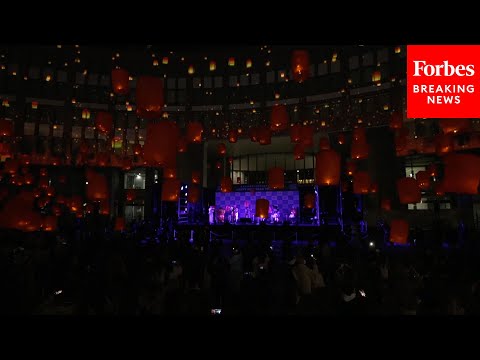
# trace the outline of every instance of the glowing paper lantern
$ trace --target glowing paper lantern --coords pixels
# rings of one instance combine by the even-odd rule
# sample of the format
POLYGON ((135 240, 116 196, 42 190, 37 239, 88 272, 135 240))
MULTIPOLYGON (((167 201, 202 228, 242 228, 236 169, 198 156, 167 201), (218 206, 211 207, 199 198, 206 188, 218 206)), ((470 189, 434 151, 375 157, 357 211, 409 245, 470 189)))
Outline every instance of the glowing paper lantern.
POLYGON ((92 171, 87 175, 88 182, 86 192, 88 201, 96 201, 105 200, 109 198, 109 191, 107 178, 102 174, 96 173, 92 171))
POLYGON ((192 203, 196 203, 199 201, 200 197, 200 189, 198 186, 194 185, 190 185, 188 189, 187 202, 192 203))
POLYGON ((176 168, 164 168, 163 177, 165 179, 176 179, 177 175, 177 173, 176 168))
POLYGON ((257 199, 256 201, 255 216, 259 218, 264 219, 268 218, 269 208, 269 200, 265 199, 257 199))
POLYGON ((257 138, 260 145, 267 145, 271 144, 271 132, 270 128, 264 126, 257 128, 257 138))
POLYGON ((326 186, 339 185, 340 181, 341 169, 341 159, 340 155, 333 150, 323 150, 316 153, 315 176, 315 180, 317 185, 326 186))
POLYGON ((286 106, 284 105, 276 105, 272 107, 271 118, 271 124, 270 126, 273 131, 282 131, 286 129, 288 125, 289 118, 286 106))
POLYGON ((294 152, 294 156, 295 160, 301 160, 305 158, 305 150, 303 144, 299 143, 295 145, 294 152))
POLYGON ((453 151, 454 147, 453 134, 449 133, 447 134, 438 134, 435 138, 435 143, 436 153, 438 156, 442 156, 453 151))
POLYGON ((88 214, 92 214, 94 211, 94 205, 92 203, 88 203, 85 207, 85 212, 88 214))
POLYGON ((96 114, 95 119, 95 126, 100 133, 105 134, 109 134, 112 132, 113 126, 113 118, 112 114, 109 113, 104 111, 101 111, 96 114))
POLYGON ((77 212, 81 210, 83 202, 81 196, 79 195, 73 195, 70 199, 69 203, 69 207, 72 212, 77 212))
POLYGON ((200 184, 201 182, 201 175, 200 171, 193 170, 191 180, 193 184, 200 184))
POLYGON ((364 127, 358 127, 360 128, 355 128, 352 135, 353 139, 352 142, 358 142, 365 143, 367 139, 366 136, 366 131, 364 127))
POLYGON ((126 70, 122 69, 113 69, 111 73, 112 87, 114 93, 118 95, 124 95, 128 94, 129 90, 129 74, 126 70))
POLYGON ((372 82, 377 83, 381 81, 381 72, 377 70, 372 73, 372 82))
POLYGON ((50 232, 56 231, 57 229, 57 217, 55 216, 45 216, 43 219, 42 223, 42 227, 43 231, 50 232))
POLYGON ((372 183, 370 186, 370 193, 373 194, 377 193, 378 191, 378 184, 376 183, 372 183))
POLYGON ((275 167, 268 170, 268 188, 276 190, 280 189, 284 189, 285 186, 284 181, 284 169, 279 167, 275 167))
POLYGON ((52 186, 48 186, 46 189, 46 194, 48 197, 52 197, 55 196, 55 188, 52 186))
POLYGON ((291 61, 291 68, 293 75, 294 80, 298 82, 302 82, 308 79, 310 75, 310 64, 309 53, 305 50, 294 50, 292 54, 291 61))
POLYGON ((292 143, 300 143, 302 138, 301 132, 302 130, 302 125, 300 124, 294 124, 294 125, 290 127, 290 138, 292 143))
POLYGON ((5 119, 0 119, 0 137, 8 137, 12 136, 13 132, 13 125, 12 121, 5 119))
POLYGON ((385 211, 391 211, 391 200, 386 198, 385 198, 381 200, 381 209, 385 211))
POLYGON ((212 60, 211 62, 210 60, 209 67, 210 71, 215 71, 216 69, 216 62, 212 60))
POLYGON ((310 125, 303 125, 301 129, 301 141, 303 145, 307 148, 311 147, 314 145, 313 138, 314 131, 314 127, 310 125))
POLYGON ((403 117, 401 113, 399 112, 393 112, 390 118, 390 122, 389 125, 391 129, 399 129, 403 127, 403 117))
POLYGON ((359 171, 354 174, 353 179, 353 193, 356 194, 368 194, 370 190, 370 186, 371 182, 370 177, 367 171, 359 171))
POLYGON ((126 225, 125 224, 125 218, 123 217, 117 217, 115 220, 114 231, 120 232, 125 230, 126 225))
POLYGON ((133 189, 128 189, 126 192, 126 200, 129 202, 131 202, 135 200, 136 198, 136 191, 133 189))
POLYGON ((406 220, 400 219, 394 219, 391 221, 390 230, 390 241, 396 244, 407 244, 408 240, 409 232, 409 224, 406 220))
POLYGON ((13 174, 17 173, 19 166, 19 162, 18 160, 10 158, 5 161, 4 169, 5 173, 9 174, 13 174))
POLYGON ((316 207, 315 205, 316 199, 315 195, 311 193, 306 193, 304 197, 304 203, 306 208, 308 209, 312 209, 316 207))
POLYGON ((219 145, 218 143, 217 150, 217 154, 220 156, 225 156, 226 152, 226 145, 224 143, 220 143, 219 145))
POLYGON ((29 174, 25 174, 24 179, 24 181, 26 185, 30 185, 33 184, 34 180, 34 178, 32 174, 28 173, 29 174))
POLYGON ((134 144, 133 149, 133 154, 137 156, 142 154, 143 150, 141 145, 137 143, 138 144, 134 144))
POLYGON ((427 167, 427 171, 431 177, 436 177, 438 175, 437 168, 435 164, 431 164, 427 167))
POLYGON ((202 143, 203 126, 200 122, 196 121, 195 121, 187 123, 186 132, 187 141, 191 143, 202 143))
POLYGON ((462 118, 460 119, 440 119, 439 124, 439 125, 442 130, 444 134, 457 134, 467 132, 471 130, 471 120, 466 118, 462 118))
POLYGON ((161 195, 161 199, 162 201, 171 202, 177 202, 179 197, 180 189, 180 180, 176 179, 168 179, 163 182, 161 195))
POLYGON ((232 192, 233 188, 233 182, 231 178, 227 176, 223 176, 221 180, 221 186, 220 188, 221 192, 227 193, 228 192, 232 192))
POLYGON ((38 187, 42 189, 47 189, 49 185, 49 179, 47 177, 43 176, 39 178, 38 183, 38 187))
POLYGON ((236 143, 238 138, 238 134, 237 130, 231 129, 233 130, 229 130, 228 137, 229 142, 232 143, 236 143))
POLYGON ((397 182, 397 189, 399 200, 401 204, 413 204, 421 202, 421 193, 417 180, 412 177, 406 177, 404 178, 400 178, 397 182))
POLYGON ((341 133, 342 134, 339 134, 337 139, 338 143, 338 144, 342 145, 345 144, 346 141, 345 134, 341 133))
POLYGON ((188 147, 188 143, 185 136, 180 136, 178 140, 177 149, 177 150, 179 153, 183 153, 187 152, 188 147))
POLYGON ((221 169, 222 167, 222 162, 221 161, 217 161, 216 163, 216 167, 217 169, 221 169))
POLYGON ((251 128, 249 132, 249 136, 252 142, 257 142, 258 140, 258 129, 256 128, 251 128))
POLYGON ((346 169, 347 175, 351 176, 355 173, 357 166, 356 162, 352 160, 347 160, 346 165, 346 169))
POLYGON ((158 77, 144 76, 140 76, 137 81, 136 92, 137 112, 137 116, 147 119, 151 119, 160 118, 163 110, 164 104, 163 79, 158 77))
POLYGON ((474 195, 478 193, 478 188, 480 181, 480 157, 473 154, 458 154, 456 153, 447 155, 444 160, 444 174, 443 183, 445 192, 450 192, 462 194, 470 194, 474 195))
POLYGON ((319 149, 322 150, 328 150, 330 149, 330 145, 329 138, 325 137, 323 137, 319 139, 319 149))
POLYGON ((367 159, 369 154, 369 144, 365 142, 358 141, 354 141, 351 145, 351 157, 358 160, 363 159, 367 159))
POLYGON ((430 174, 426 171, 419 171, 418 173, 417 171, 416 177, 418 184, 419 188, 423 190, 428 190, 430 187, 430 174))
POLYGON ((176 167, 177 151, 177 144, 179 137, 179 131, 175 122, 171 121, 163 121, 156 123, 151 123, 147 124, 147 134, 144 149, 144 160, 149 164, 155 166, 172 167, 172 168, 176 167))
POLYGON ((228 60, 228 65, 232 67, 235 66, 235 59, 234 57, 230 57, 228 60))

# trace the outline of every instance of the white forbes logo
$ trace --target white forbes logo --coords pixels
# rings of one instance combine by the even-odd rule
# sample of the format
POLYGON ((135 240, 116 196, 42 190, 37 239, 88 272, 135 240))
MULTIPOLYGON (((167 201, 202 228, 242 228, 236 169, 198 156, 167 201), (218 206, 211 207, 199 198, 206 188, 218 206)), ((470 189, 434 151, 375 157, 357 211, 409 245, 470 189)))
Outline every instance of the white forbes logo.
POLYGON ((422 76, 433 77, 431 76, 439 77, 444 76, 448 77, 456 75, 457 76, 465 76, 469 77, 474 76, 475 73, 473 64, 465 65, 460 65, 454 66, 448 63, 448 61, 443 61, 443 64, 439 64, 435 65, 427 64, 426 61, 415 61, 414 59, 415 69, 413 76, 422 76))

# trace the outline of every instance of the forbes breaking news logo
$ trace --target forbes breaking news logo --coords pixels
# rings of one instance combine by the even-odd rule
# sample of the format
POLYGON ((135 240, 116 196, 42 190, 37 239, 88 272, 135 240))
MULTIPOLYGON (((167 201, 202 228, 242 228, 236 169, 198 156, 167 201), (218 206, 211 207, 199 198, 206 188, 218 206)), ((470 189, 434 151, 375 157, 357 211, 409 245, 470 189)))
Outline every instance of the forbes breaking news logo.
POLYGON ((480 45, 407 45, 407 117, 412 118, 465 118, 480 117, 480 93, 476 86, 476 70, 480 71, 480 45))

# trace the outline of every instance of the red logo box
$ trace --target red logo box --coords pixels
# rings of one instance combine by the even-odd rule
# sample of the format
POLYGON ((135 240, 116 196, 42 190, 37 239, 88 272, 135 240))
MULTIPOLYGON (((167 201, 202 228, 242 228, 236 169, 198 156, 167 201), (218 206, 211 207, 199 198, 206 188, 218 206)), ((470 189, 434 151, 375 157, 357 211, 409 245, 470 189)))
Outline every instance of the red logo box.
POLYGON ((476 83, 480 70, 480 45, 407 45, 407 118, 480 118, 480 84, 476 83))

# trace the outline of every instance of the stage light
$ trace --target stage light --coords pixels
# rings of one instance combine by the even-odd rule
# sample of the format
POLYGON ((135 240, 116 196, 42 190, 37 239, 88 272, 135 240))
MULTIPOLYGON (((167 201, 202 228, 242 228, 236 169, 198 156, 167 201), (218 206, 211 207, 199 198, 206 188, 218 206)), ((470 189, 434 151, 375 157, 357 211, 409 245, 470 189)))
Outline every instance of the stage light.
POLYGON ((372 243, 371 241, 369 244, 370 247, 373 247, 374 245, 373 241, 372 243))
POLYGON ((188 187, 188 185, 185 185, 185 189, 189 188, 188 187))
POLYGON ((182 185, 181 189, 182 191, 184 187, 182 185))
POLYGON ((89 184, 87 180, 85 183, 87 186, 89 184))

